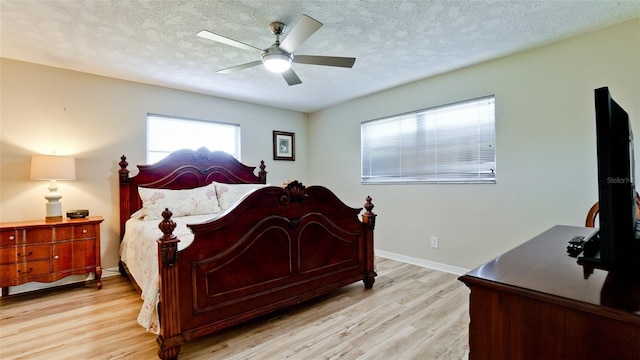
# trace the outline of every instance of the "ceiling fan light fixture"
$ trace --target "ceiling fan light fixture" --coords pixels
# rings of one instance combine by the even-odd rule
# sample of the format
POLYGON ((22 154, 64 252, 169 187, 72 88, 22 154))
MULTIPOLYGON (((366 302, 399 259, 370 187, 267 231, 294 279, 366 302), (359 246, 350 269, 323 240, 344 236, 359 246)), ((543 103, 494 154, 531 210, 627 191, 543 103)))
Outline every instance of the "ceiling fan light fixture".
POLYGON ((262 55, 262 60, 266 69, 274 73, 282 73, 288 70, 291 66, 292 60, 292 56, 286 54, 281 52, 271 53, 264 52, 262 55))
POLYGON ((200 31, 197 36, 248 51, 261 53, 261 59, 217 71, 216 73, 226 74, 260 65, 262 63, 268 71, 280 74, 290 87, 302 83, 300 79, 291 67, 294 61, 299 64, 318 65, 347 68, 351 68, 356 59, 352 58, 329 56, 293 55, 297 48, 324 25, 320 22, 303 14, 296 24, 283 41, 281 48, 280 37, 287 25, 279 21, 275 21, 270 24, 270 29, 275 37, 275 41, 269 48, 261 49, 206 30, 200 31))

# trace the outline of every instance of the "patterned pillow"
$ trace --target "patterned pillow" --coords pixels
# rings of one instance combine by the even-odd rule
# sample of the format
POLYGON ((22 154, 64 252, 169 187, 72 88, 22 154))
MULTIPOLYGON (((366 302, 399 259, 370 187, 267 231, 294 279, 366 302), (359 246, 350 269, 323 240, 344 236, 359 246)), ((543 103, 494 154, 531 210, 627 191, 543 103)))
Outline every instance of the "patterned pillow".
POLYGON ((173 213, 173 217, 210 214, 222 212, 217 198, 215 185, 213 183, 208 185, 192 189, 179 190, 159 189, 147 188, 139 187, 138 191, 143 203, 144 217, 145 221, 161 219, 162 212, 167 208, 173 213))
POLYGON ((267 184, 232 184, 220 183, 214 182, 216 187, 216 191, 220 208, 224 211, 228 209, 233 206, 233 204, 245 195, 253 191, 266 186, 270 186, 267 184))

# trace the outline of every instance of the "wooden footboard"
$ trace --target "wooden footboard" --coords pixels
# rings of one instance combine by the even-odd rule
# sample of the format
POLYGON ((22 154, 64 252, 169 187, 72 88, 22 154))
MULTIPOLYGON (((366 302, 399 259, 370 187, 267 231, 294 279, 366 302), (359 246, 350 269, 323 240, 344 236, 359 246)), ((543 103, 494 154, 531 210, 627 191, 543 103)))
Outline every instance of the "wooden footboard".
POLYGON ((237 206, 215 221, 189 226, 194 233, 194 241, 182 251, 177 251, 178 239, 171 234, 175 227, 169 210, 165 211, 160 227, 164 234, 158 241, 158 257, 160 273, 160 307, 161 331, 158 337, 159 357, 163 359, 177 359, 182 344, 186 341, 333 291, 348 284, 362 280, 367 288, 371 288, 375 280, 373 238, 376 217, 371 199, 367 198, 361 221, 358 217, 362 209, 348 207, 325 187, 313 186, 306 188, 296 180, 285 187, 265 187, 255 191, 237 206))
MULTIPOLYGON (((157 339, 160 359, 176 359, 183 344, 189 340, 330 292, 350 283, 363 280, 366 288, 371 288, 375 280, 373 238, 376 217, 371 199, 367 197, 361 221, 358 217, 362 209, 349 208, 329 190, 319 186, 306 187, 295 181, 284 187, 264 187, 251 193, 239 204, 214 221, 191 226, 195 240, 187 247, 178 252, 179 239, 172 234, 175 227, 169 210, 165 211, 160 227, 164 235, 158 241, 158 261, 160 289, 160 333, 157 339)), ((138 188, 175 189, 191 189, 217 182, 229 184, 266 184, 265 162, 259 163, 259 169, 243 164, 228 154, 202 148, 197 150, 178 150, 154 165, 138 165, 138 174, 130 178, 126 156, 122 156, 119 163, 120 203, 120 229, 123 236, 127 219, 142 206, 138 188)))

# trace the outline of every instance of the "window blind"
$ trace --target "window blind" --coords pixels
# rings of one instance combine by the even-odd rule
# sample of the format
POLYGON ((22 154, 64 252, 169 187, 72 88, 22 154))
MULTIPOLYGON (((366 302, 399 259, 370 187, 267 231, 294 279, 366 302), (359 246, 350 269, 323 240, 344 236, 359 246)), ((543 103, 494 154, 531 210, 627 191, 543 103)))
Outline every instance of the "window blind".
POLYGON ((448 183, 454 182, 495 183, 496 170, 495 145, 495 96, 480 98, 365 122, 361 123, 361 183, 443 182, 448 183))
POLYGON ((152 114, 147 114, 147 160, 149 164, 157 162, 172 152, 181 149, 189 149, 196 150, 201 147, 205 147, 211 151, 220 150, 228 153, 240 160, 240 125, 236 124, 190 119, 152 114))

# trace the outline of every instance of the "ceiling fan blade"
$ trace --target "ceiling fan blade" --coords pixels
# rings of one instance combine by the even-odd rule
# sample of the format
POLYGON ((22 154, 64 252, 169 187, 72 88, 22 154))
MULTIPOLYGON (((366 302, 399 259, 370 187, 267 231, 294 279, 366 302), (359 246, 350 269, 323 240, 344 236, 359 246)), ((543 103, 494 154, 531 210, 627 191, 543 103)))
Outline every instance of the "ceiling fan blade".
POLYGON ((235 66, 217 71, 216 73, 226 74, 231 73, 262 64, 262 60, 257 60, 259 61, 255 61, 235 66))
POLYGON ((281 43, 280 48, 287 52, 291 53, 301 44, 319 29, 324 25, 322 23, 308 16, 303 14, 296 24, 292 29, 287 36, 281 43))
POLYGON ((295 72, 290 67, 290 69, 282 73, 282 75, 290 87, 291 86, 296 85, 302 83, 301 81, 295 72))
POLYGON ((196 34, 197 36, 214 41, 242 49, 261 53, 263 50, 226 37, 206 30, 202 30, 196 34))
POLYGON ((293 61, 296 63, 317 65, 330 66, 350 68, 354 65, 356 58, 348 57, 317 56, 309 55, 295 55, 293 61))

